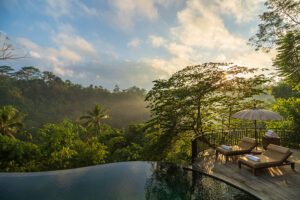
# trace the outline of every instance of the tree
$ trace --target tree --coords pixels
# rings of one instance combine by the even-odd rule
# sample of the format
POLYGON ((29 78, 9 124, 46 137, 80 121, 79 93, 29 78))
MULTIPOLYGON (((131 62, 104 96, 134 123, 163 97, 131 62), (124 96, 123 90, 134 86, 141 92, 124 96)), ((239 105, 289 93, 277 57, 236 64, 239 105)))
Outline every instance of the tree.
POLYGON ((281 115, 286 119, 282 121, 271 121, 267 124, 269 124, 269 127, 278 127, 284 129, 294 129, 300 131, 300 98, 296 98, 292 97, 293 98, 285 99, 277 99, 277 104, 272 107, 272 110, 280 114, 281 115))
POLYGON ((278 52, 273 64, 279 72, 279 75, 285 77, 286 81, 291 85, 300 91, 300 86, 299 82, 300 78, 299 56, 300 48, 300 1, 296 0, 268 0, 265 4, 268 10, 259 16, 262 22, 259 26, 259 29, 256 35, 250 38, 250 43, 256 47, 256 50, 262 49, 268 52, 271 48, 276 47, 278 52))
POLYGON ((3 106, 0 110, 0 131, 2 135, 5 135, 15 139, 14 135, 12 134, 14 133, 20 128, 23 126, 22 121, 25 116, 26 116, 25 113, 20 112, 15 108, 11 106, 3 106))
POLYGON ((281 76, 286 77, 286 81, 291 85, 294 87, 299 87, 299 92, 300 90, 300 32, 288 32, 285 36, 281 36, 276 42, 277 46, 277 52, 278 52, 274 61, 273 64, 279 72, 281 76))
POLYGON ((218 107, 219 119, 223 128, 224 124, 225 126, 230 129, 232 125, 232 119, 231 117, 234 113, 244 109, 249 108, 249 100, 255 96, 264 93, 265 87, 263 87, 268 81, 264 75, 253 75, 259 69, 254 68, 250 68, 239 66, 234 65, 226 69, 225 81, 224 79, 223 84, 221 91, 222 95, 218 107), (243 74, 243 76, 239 75, 243 74))
POLYGON ((10 41, 10 38, 8 36, 4 35, 4 33, 0 31, 0 60, 14 60, 18 59, 25 58, 25 56, 19 56, 15 55, 15 50, 13 46, 10 41))
POLYGON ((14 69, 9 66, 0 66, 0 74, 3 75, 8 75, 9 73, 10 72, 14 70, 14 69))
MULTIPOLYGON (((154 143, 152 151, 162 156, 167 154, 174 146, 179 141, 184 137, 194 138, 203 135, 204 131, 214 128, 218 123, 219 117, 217 113, 224 112, 223 107, 227 110, 229 106, 233 107, 233 103, 238 104, 254 95, 260 94, 264 89, 257 87, 266 81, 263 75, 259 75, 249 78, 240 77, 237 75, 250 73, 254 71, 253 69, 248 69, 244 67, 236 66, 226 63, 206 63, 201 65, 187 67, 175 73, 167 80, 158 80, 154 81, 154 87, 150 90, 146 96, 152 115, 152 119, 148 122, 149 126, 158 126, 159 130, 154 131, 153 138, 154 143), (225 78, 232 75, 232 79, 225 78)), ((203 142, 209 144, 203 136, 203 142)), ((232 109, 229 114, 229 120, 232 109)))
POLYGON ((120 92, 120 87, 116 84, 114 87, 113 92, 116 93, 120 92))
POLYGON ((28 80, 39 79, 41 77, 40 70, 34 67, 30 66, 26 67, 22 67, 21 70, 20 70, 15 73, 15 77, 18 79, 24 80, 28 80))
POLYGON ((108 152, 106 151, 107 147, 99 142, 98 138, 94 137, 88 138, 85 142, 81 138, 82 135, 86 135, 86 129, 79 124, 75 124, 67 120, 65 120, 57 124, 45 124, 39 131, 39 141, 41 150, 44 156, 43 160, 45 164, 46 169, 59 169, 79 167, 97 164, 105 163, 105 159, 108 152))
POLYGON ((110 109, 108 108, 102 109, 100 105, 98 104, 97 104, 92 111, 88 111, 87 114, 89 115, 82 116, 78 119, 81 121, 85 121, 85 125, 89 128, 95 127, 99 128, 101 124, 102 119, 106 119, 110 117, 105 113, 110 109))
POLYGON ((292 89, 292 87, 287 84, 281 82, 276 85, 272 86, 271 90, 271 94, 275 97, 275 99, 281 98, 286 99, 292 98, 290 97, 300 98, 300 93, 297 91, 292 89))
POLYGON ((264 3, 268 10, 263 13, 259 17, 262 23, 258 25, 259 29, 255 36, 251 37, 249 43, 255 46, 257 50, 262 49, 268 51, 275 46, 278 39, 283 36, 288 32, 299 32, 300 28, 300 23, 299 19, 300 11, 300 1, 294 0, 268 0, 264 3))

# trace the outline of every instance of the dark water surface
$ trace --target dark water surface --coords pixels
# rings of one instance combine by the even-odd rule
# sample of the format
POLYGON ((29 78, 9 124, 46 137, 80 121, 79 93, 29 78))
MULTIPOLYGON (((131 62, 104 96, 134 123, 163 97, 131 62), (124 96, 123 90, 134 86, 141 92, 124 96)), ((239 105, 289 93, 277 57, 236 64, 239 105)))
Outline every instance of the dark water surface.
POLYGON ((25 200, 81 200, 85 199, 90 200, 94 199, 105 200, 136 200, 143 200, 141 199, 154 200, 158 199, 165 200, 206 199, 230 199, 253 200, 257 198, 223 182, 198 172, 184 169, 182 167, 166 163, 148 162, 124 162, 122 163, 115 163, 75 169, 46 172, 24 173, 0 173, 0 200, 12 200, 16 199, 25 200))

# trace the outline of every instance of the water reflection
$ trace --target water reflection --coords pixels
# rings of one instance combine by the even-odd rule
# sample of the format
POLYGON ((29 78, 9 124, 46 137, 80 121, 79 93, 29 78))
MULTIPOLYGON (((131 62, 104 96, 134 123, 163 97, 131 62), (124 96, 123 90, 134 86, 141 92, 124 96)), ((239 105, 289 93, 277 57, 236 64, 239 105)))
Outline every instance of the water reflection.
POLYGON ((205 199, 234 199, 247 200, 256 199, 256 198, 241 191, 225 183, 212 178, 200 173, 193 171, 187 170, 177 166, 164 163, 158 164, 153 162, 152 167, 153 171, 151 177, 147 179, 145 187, 146 193, 145 195, 147 200, 155 200, 160 199, 171 200, 178 199, 182 200, 205 199))
POLYGON ((122 199, 142 199, 153 200, 162 199, 166 200, 205 199, 255 199, 243 192, 224 183, 197 172, 189 171, 171 164, 151 162, 127 162, 123 163, 116 163, 76 169, 37 173, 0 173, 0 200, 13 199, 41 199, 39 200, 48 199, 70 199, 74 200, 79 199, 122 199))

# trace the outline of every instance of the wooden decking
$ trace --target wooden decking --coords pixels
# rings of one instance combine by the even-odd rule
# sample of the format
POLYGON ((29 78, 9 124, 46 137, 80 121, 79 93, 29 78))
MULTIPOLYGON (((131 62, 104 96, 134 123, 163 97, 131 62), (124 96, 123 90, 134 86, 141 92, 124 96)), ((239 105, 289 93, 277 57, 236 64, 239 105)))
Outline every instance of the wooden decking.
POLYGON ((215 157, 215 151, 212 149, 204 152, 202 156, 198 158, 192 167, 197 170, 203 171, 207 173, 231 183, 251 193, 264 200, 268 200, 270 199, 275 200, 279 199, 290 200, 300 200, 300 150, 292 149, 293 153, 289 160, 294 161, 295 163, 295 170, 292 170, 290 166, 286 166, 276 167, 267 169, 257 170, 257 176, 253 176, 250 168, 246 166, 242 166, 242 169, 239 169, 237 163, 237 157, 231 158, 225 165, 225 158, 221 154, 217 160, 215 157))

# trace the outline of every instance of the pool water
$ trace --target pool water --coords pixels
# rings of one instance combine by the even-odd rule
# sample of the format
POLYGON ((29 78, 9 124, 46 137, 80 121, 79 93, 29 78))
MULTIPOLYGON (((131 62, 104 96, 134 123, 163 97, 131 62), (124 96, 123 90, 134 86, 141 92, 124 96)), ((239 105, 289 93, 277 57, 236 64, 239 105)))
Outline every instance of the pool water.
POLYGON ((0 173, 0 200, 7 200, 19 199, 26 200, 63 200, 80 200, 84 199, 89 200, 95 199, 112 200, 135 199, 140 200, 144 199, 151 200, 161 199, 164 200, 209 199, 215 200, 220 199, 253 200, 257 198, 230 185, 199 172, 188 170, 176 165, 164 163, 152 162, 124 162, 122 163, 115 163, 75 169, 46 172, 24 173, 0 173))

